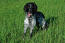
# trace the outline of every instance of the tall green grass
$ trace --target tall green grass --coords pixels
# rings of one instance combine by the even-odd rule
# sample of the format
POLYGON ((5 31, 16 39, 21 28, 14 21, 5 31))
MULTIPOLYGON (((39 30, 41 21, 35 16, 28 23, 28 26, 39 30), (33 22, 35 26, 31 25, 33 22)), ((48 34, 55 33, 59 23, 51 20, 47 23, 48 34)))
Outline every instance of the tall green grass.
POLYGON ((65 43, 65 0, 0 0, 0 43, 65 43), (24 5, 28 2, 35 2, 36 3, 38 7, 38 11, 40 11, 45 15, 45 19, 48 20, 49 18, 50 22, 49 20, 50 23, 49 26, 47 30, 42 30, 44 31, 40 30, 38 32, 34 32, 36 33, 32 35, 34 36, 30 39, 29 34, 29 30, 28 30, 26 35, 25 40, 23 40, 24 26, 24 22, 25 14, 23 10, 24 5))

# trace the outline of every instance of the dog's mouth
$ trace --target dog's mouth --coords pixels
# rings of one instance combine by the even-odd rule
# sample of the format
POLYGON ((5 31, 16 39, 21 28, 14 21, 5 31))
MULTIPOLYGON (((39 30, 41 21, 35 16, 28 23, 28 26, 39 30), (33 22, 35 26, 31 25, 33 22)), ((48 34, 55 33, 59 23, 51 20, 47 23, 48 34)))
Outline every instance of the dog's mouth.
POLYGON ((28 17, 31 17, 32 14, 29 12, 28 13, 28 17))

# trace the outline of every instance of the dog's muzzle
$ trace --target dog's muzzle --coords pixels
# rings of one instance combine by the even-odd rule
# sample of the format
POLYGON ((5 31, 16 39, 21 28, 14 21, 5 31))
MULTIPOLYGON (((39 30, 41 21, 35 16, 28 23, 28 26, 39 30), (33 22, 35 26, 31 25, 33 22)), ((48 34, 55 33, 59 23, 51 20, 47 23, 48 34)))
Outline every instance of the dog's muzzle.
POLYGON ((32 15, 29 11, 28 13, 28 16, 29 18, 33 16, 32 15))

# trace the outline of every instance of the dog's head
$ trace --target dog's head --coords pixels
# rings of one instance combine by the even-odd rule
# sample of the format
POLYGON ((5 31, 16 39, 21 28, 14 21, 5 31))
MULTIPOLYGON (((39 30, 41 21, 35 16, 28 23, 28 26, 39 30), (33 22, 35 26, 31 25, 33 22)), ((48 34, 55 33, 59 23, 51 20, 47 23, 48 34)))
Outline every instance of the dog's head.
POLYGON ((37 5, 33 2, 28 2, 30 3, 26 3, 24 7, 24 11, 28 13, 32 13, 32 14, 36 12, 37 12, 37 5))

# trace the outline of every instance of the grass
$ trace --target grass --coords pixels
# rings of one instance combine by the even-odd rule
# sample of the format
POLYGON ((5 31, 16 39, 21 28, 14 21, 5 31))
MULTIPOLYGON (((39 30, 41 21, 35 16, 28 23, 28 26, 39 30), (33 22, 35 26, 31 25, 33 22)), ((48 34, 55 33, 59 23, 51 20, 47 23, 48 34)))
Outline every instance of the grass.
POLYGON ((65 0, 0 0, 0 43, 65 43, 65 0), (45 19, 49 21, 47 22, 50 22, 47 32, 46 30, 41 31, 41 30, 36 33, 36 31, 33 37, 32 38, 31 40, 29 37, 29 31, 27 31, 27 36, 26 34, 25 40, 23 40, 24 26, 24 21, 25 15, 23 9, 24 5, 28 2, 32 2, 31 1, 36 3, 38 7, 38 11, 41 11, 43 14, 44 12, 44 14, 46 18, 45 19))

